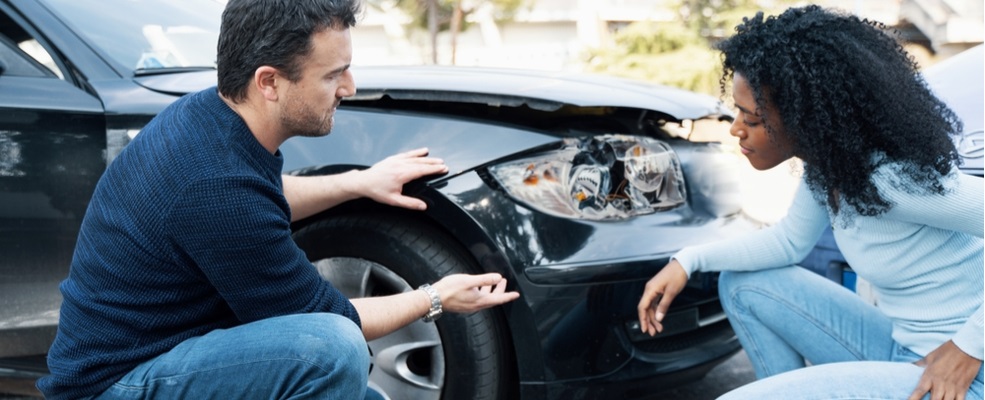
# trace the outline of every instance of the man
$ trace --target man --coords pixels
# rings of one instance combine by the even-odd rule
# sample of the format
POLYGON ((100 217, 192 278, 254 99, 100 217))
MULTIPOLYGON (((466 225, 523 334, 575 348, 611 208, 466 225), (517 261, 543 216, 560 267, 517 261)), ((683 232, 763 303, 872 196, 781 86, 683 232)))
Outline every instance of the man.
POLYGON ((37 383, 47 398, 324 398, 359 399, 366 395, 369 363, 366 340, 380 337, 436 311, 473 312, 514 300, 519 294, 505 291, 506 281, 499 274, 451 275, 421 290, 389 296, 348 300, 320 277, 290 237, 290 223, 359 196, 410 209, 425 209, 423 201, 401 195, 401 187, 412 179, 448 171, 423 148, 390 157, 366 170, 325 177, 282 177, 279 146, 291 136, 324 136, 332 127, 334 111, 341 99, 354 94, 349 30, 359 9, 358 0, 230 0, 223 15, 218 51, 218 87, 183 97, 158 115, 110 166, 98 184, 83 223, 69 275, 60 287, 63 294, 60 327, 48 359, 51 374, 37 383))

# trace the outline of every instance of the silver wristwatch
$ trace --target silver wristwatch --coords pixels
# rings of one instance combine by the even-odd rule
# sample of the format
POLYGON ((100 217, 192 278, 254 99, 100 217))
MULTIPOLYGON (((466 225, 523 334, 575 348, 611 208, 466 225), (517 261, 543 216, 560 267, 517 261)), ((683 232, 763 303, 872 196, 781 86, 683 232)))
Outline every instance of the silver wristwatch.
POLYGON ((430 284, 424 284, 419 287, 419 289, 424 291, 429 297, 431 302, 430 310, 423 316, 423 321, 428 322, 436 321, 443 313, 441 301, 439 294, 430 284))

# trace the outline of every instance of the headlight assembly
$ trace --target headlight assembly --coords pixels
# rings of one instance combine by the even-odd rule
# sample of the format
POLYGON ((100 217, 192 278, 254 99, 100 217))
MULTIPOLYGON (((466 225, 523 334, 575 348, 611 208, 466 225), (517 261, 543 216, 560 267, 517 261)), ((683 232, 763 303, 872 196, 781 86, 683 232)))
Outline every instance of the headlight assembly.
POLYGON ((565 139, 560 148, 521 159, 502 163, 489 168, 492 176, 509 195, 531 208, 554 216, 595 220, 619 220, 677 207, 685 202, 686 194, 680 162, 671 148, 664 142, 650 138, 621 135, 603 135, 586 138, 565 139))

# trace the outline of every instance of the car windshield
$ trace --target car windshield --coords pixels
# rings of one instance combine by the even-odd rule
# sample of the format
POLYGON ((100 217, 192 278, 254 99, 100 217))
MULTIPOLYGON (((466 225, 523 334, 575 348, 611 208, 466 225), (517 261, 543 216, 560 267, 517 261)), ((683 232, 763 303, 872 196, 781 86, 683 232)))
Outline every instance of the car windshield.
POLYGON ((216 64, 216 48, 222 11, 227 0, 45 0, 52 10, 70 25, 91 44, 99 49, 113 61, 133 70, 151 70, 173 68, 214 68, 216 64))

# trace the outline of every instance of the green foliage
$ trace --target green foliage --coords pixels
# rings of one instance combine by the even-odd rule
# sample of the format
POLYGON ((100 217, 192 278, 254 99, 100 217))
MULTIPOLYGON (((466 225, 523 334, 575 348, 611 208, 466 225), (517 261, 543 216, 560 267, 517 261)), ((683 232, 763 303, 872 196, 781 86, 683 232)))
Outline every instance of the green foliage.
POLYGON ((687 47, 704 44, 703 40, 692 32, 674 25, 668 25, 651 22, 633 23, 621 31, 614 37, 616 45, 631 54, 639 53, 650 54, 667 52, 680 50, 687 47))
POLYGON ((590 71, 648 81, 714 95, 719 95, 720 62, 717 56, 700 36, 678 26, 665 26, 651 22, 642 22, 631 25, 617 35, 615 48, 593 50, 588 63, 590 71))
POLYGON ((721 59, 719 55, 712 47, 712 43, 734 33, 734 27, 745 17, 753 16, 756 12, 761 10, 769 14, 779 10, 774 7, 785 7, 795 0, 776 0, 769 2, 773 7, 761 8, 756 0, 681 0, 677 8, 679 15, 678 20, 665 22, 643 21, 635 22, 620 30, 613 37, 614 47, 591 50, 587 55, 589 71, 645 80, 717 96, 720 92, 721 59))
POLYGON ((705 37, 718 37, 731 34, 733 28, 740 22, 743 17, 754 15, 761 7, 756 0, 681 0, 678 8, 681 21, 687 27, 705 37))

